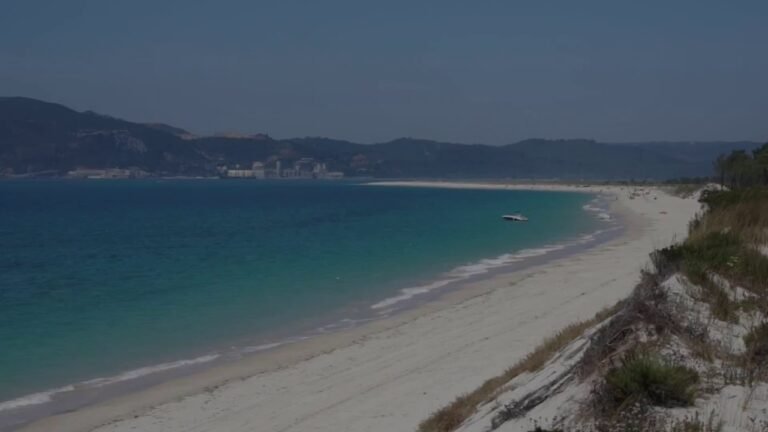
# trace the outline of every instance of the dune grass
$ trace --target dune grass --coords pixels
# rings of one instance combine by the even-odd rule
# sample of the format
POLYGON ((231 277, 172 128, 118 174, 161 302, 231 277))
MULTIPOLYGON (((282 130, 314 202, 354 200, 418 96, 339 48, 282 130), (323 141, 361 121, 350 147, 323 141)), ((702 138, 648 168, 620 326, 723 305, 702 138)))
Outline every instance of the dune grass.
POLYGON ((763 244, 768 243, 768 188, 757 188, 752 189, 722 192, 711 192, 704 195, 701 200, 709 208, 705 216, 697 220, 692 226, 689 239, 696 241, 698 237, 714 232, 727 232, 735 234, 742 242, 748 245, 763 244))
POLYGON ((609 370, 605 377, 605 384, 602 389, 605 396, 601 399, 612 403, 615 409, 620 409, 632 403, 639 402, 649 403, 655 406, 670 407, 689 406, 693 404, 695 395, 693 390, 699 379, 698 373, 687 367, 671 364, 651 354, 645 353, 640 353, 627 356, 622 360, 622 364, 609 370))
POLYGON ((722 421, 717 419, 716 411, 711 411, 706 420, 699 417, 698 411, 692 416, 686 416, 685 418, 674 421, 669 429, 670 432, 721 432, 724 425, 722 421))
POLYGON ((533 372, 541 368, 560 350, 575 339, 583 334, 586 330, 612 316, 619 308, 619 303, 615 306, 603 309, 591 319, 569 325, 544 341, 535 349, 524 358, 501 374, 486 381, 478 388, 457 398, 447 406, 438 410, 420 424, 418 428, 418 432, 449 432, 455 430, 481 406, 497 397, 507 383, 522 373, 533 372))
POLYGON ((744 341, 749 353, 749 355, 753 357, 754 361, 762 363, 766 362, 768 359, 768 323, 764 323, 754 329, 744 337, 744 341))
POLYGON ((687 198, 691 197, 703 187, 704 185, 700 183, 679 183, 666 188, 665 188, 670 194, 679 197, 683 198, 687 198))
POLYGON ((714 316, 723 321, 738 321, 738 311, 768 305, 768 257, 759 249, 768 244, 768 192, 764 189, 743 190, 707 193, 701 200, 709 206, 707 213, 691 222, 688 237, 685 242, 658 251, 665 261, 671 263, 684 273, 690 281, 702 288, 702 300, 708 303, 714 316), (712 277, 716 274, 751 292, 757 298, 748 300, 734 301, 727 291, 728 287, 718 285, 712 277))

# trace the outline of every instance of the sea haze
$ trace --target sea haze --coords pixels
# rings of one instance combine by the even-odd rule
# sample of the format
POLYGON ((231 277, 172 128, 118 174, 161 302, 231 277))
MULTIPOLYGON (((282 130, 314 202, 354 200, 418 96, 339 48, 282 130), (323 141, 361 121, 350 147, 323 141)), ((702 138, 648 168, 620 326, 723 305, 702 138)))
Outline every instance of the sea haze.
POLYGON ((589 209, 593 196, 580 193, 376 187, 343 182, 177 181, 105 181, 0 181, 0 273, 0 401, 8 401, 35 392, 185 359, 207 360, 236 346, 248 353, 322 326, 329 330, 347 318, 362 319, 380 316, 456 281, 573 240, 599 229, 601 223, 589 209), (501 214, 521 211, 531 219, 528 223, 502 222, 501 214))

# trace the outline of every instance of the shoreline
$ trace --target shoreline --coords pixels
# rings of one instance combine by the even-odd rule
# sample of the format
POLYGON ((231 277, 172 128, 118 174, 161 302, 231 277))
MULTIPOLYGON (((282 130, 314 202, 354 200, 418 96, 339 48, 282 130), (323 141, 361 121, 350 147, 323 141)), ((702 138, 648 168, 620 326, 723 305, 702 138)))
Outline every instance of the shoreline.
POLYGON ((595 225, 586 230, 570 234, 549 242, 526 246, 503 253, 458 263, 455 267, 424 279, 412 281, 403 288, 380 297, 373 297, 355 306, 344 308, 326 314, 321 318, 309 318, 301 324, 292 327, 275 329, 270 336, 259 335, 221 344, 211 349, 194 352, 190 355, 167 359, 76 381, 71 381, 59 387, 24 394, 13 399, 0 401, 0 431, 8 430, 60 413, 80 410, 106 399, 112 399, 197 373, 206 368, 213 368, 285 346, 300 343, 324 334, 337 332, 363 326, 373 321, 389 319, 411 309, 417 309, 454 291, 461 291, 466 285, 508 273, 522 271, 563 257, 582 252, 619 236, 624 228, 620 218, 613 220, 600 220, 596 212, 608 212, 610 203, 604 195, 592 194, 592 199, 579 209, 595 225))
POLYGON ((623 189, 653 189, 657 191, 658 187, 652 186, 638 186, 598 185, 549 182, 529 183, 522 182, 522 183, 512 181, 508 182, 491 182, 420 180, 416 181, 373 181, 365 184, 369 186, 386 187, 407 187, 430 188, 457 189, 500 190, 554 191, 563 192, 577 192, 599 194, 606 192, 614 194, 623 189))
MULTIPOLYGON (((456 291, 463 291, 467 285, 513 272, 518 272, 587 250, 621 235, 625 227, 621 218, 601 220, 595 212, 607 212, 611 203, 605 195, 592 194, 592 199, 579 209, 594 223, 590 229, 555 240, 460 264, 456 267, 400 289, 384 297, 373 298, 360 310, 328 314, 329 320, 308 320, 316 324, 277 330, 273 337, 243 340, 241 344, 225 345, 220 349, 195 353, 191 356, 147 365, 77 382, 52 389, 29 394, 0 403, 0 427, 0 431, 12 430, 61 413, 83 410, 98 403, 145 391, 150 388, 236 362, 295 344, 300 344, 328 333, 335 334, 365 326, 375 321, 390 320, 410 310, 419 310, 426 304, 437 300, 456 291)), ((342 345, 353 343, 345 340, 342 345)))
MULTIPOLYGON (((441 292, 429 303, 349 329, 342 330, 287 345, 227 364, 220 365, 143 390, 91 405, 70 413, 51 416, 29 424, 21 430, 49 430, 55 424, 55 429, 61 431, 89 430, 103 424, 121 425, 113 419, 134 415, 143 418, 139 413, 149 413, 167 408, 168 404, 187 403, 196 404, 192 400, 219 392, 229 391, 253 379, 264 379, 298 367, 305 362, 316 362, 323 358, 338 355, 343 351, 358 348, 370 339, 389 338, 384 333, 395 332, 428 316, 445 314, 447 310, 461 306, 478 298, 487 297, 497 291, 503 291, 500 287, 518 284, 552 267, 558 267, 562 261, 577 260, 581 255, 631 242, 645 229, 643 221, 628 209, 621 209, 621 203, 617 201, 613 206, 612 212, 620 212, 627 228, 618 238, 600 243, 595 247, 577 252, 517 271, 505 272, 475 281, 469 281, 458 289, 441 292), (184 402, 177 402, 185 397, 184 402)), ((511 189, 506 185, 472 184, 468 183, 402 182, 386 182, 372 185, 386 186, 450 187, 511 189)), ((581 191, 598 194, 610 189, 610 193, 618 196, 625 188, 609 187, 597 187, 592 188, 545 185, 516 185, 513 189, 581 191)), ((110 425, 103 430, 113 430, 110 425)))

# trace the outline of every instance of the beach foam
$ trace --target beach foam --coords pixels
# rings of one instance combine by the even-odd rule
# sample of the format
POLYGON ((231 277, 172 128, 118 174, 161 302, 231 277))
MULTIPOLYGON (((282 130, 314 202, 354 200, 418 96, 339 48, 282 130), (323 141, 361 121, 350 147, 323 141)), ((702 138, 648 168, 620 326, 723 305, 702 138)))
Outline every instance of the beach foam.
POLYGON ((46 403, 51 401, 54 395, 75 390, 75 385, 68 385, 63 387, 58 388, 43 392, 36 393, 4 402, 0 403, 0 412, 24 407, 32 405, 36 405, 46 403))
POLYGON ((112 377, 98 378, 85 381, 82 385, 93 387, 98 387, 134 379, 157 373, 188 366, 210 362, 219 358, 221 354, 211 354, 191 359, 187 359, 150 366, 140 368, 125 372, 112 377))
POLYGON ((288 344, 297 342, 308 339, 308 336, 299 337, 291 338, 281 341, 271 343, 267 343, 259 345, 248 347, 243 348, 239 350, 242 353, 247 353, 245 354, 260 352, 272 349, 288 344))
MULTIPOLYGON (((370 309, 379 310, 387 308, 382 314, 388 314, 396 310, 393 306, 412 299, 417 296, 427 294, 445 286, 480 275, 485 274, 493 270, 542 256, 571 247, 583 245, 596 240, 599 235, 614 230, 621 229, 620 225, 611 228, 598 230, 561 243, 525 249, 512 253, 503 254, 495 258, 483 259, 477 262, 460 266, 444 274, 442 278, 427 285, 405 288, 399 291, 397 295, 387 298, 372 305, 370 309)), ((582 207, 585 211, 596 213, 595 218, 605 222, 613 220, 606 207, 600 204, 606 202, 603 198, 597 197, 582 207)))
POLYGON ((36 393, 0 403, 0 412, 36 405, 47 403, 51 401, 58 395, 79 390, 90 388, 97 388, 117 383, 131 380, 166 371, 213 361, 221 356, 218 354, 211 354, 200 357, 159 364, 140 368, 121 373, 111 377, 104 377, 92 379, 75 384, 68 385, 43 392, 36 393))
MULTIPOLYGON (((561 250, 567 247, 588 242, 594 240, 594 235, 587 235, 580 238, 576 241, 553 245, 549 245, 538 248, 524 249, 516 253, 504 254, 494 258, 481 260, 475 263, 460 266, 446 273, 445 278, 426 285, 401 289, 398 295, 387 298, 372 305, 371 309, 377 310, 390 307, 399 303, 410 300, 417 296, 427 294, 435 290, 456 282, 487 273, 493 270, 532 258, 540 257, 552 252, 561 250)), ((389 313, 395 309, 388 309, 389 313)))

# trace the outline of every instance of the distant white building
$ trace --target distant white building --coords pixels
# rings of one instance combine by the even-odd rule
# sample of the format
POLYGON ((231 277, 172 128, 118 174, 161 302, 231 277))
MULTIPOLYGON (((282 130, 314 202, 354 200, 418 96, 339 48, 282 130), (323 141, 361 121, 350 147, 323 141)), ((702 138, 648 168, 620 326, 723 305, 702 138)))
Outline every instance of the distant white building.
POLYGON ((251 178, 255 177, 254 172, 253 170, 237 169, 231 169, 226 171, 226 176, 232 178, 251 178))
POLYGON ((293 163, 292 168, 283 168, 280 159, 275 161, 274 169, 268 167, 262 162, 256 161, 252 162, 250 169, 243 169, 238 166, 233 169, 224 169, 222 173, 229 178, 252 178, 256 179, 273 178, 336 179, 341 178, 345 175, 341 172, 328 172, 325 163, 317 162, 312 158, 302 158, 293 163))
POLYGON ((67 172, 68 177, 87 179, 118 179, 141 178, 148 177, 149 173, 137 168, 128 168, 130 169, 120 168, 92 169, 88 168, 78 168, 78 169, 67 172))
POLYGON ((266 172, 264 164, 261 162, 253 162, 251 171, 253 172, 253 177, 262 179, 266 177, 266 172))
POLYGON ((333 171, 324 173, 322 178, 331 179, 340 179, 344 177, 344 173, 342 172, 336 171, 333 171))

